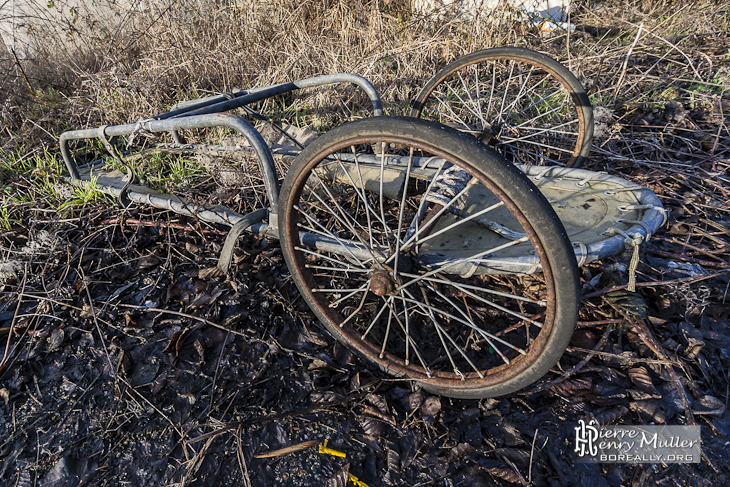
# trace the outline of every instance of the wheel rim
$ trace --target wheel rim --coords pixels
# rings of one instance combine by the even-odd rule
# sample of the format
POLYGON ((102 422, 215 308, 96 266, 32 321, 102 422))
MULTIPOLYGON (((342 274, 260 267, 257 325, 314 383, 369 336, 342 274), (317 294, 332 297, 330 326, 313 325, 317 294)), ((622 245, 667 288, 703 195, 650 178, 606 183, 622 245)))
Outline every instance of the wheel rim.
POLYGON ((482 58, 466 65, 457 66, 441 78, 428 92, 420 94, 411 115, 440 122, 471 134, 500 151, 510 161, 521 164, 574 166, 580 157, 586 136, 586 123, 579 96, 571 86, 552 68, 536 61, 512 56, 496 56, 492 58, 482 58))
MULTIPOLYGON (((509 198, 478 170, 434 147, 395 137, 353 137, 315 155, 299 174, 286 201, 283 229, 291 236, 281 241, 295 261, 290 270, 317 315, 337 338, 391 374, 415 379, 434 387, 453 390, 491 387, 513 379, 532 366, 545 350, 554 326, 556 302, 552 268, 532 226, 509 198), (470 203, 469 196, 479 188, 488 190, 499 201, 480 211, 483 217, 498 211, 512 213, 511 230, 525 235, 498 236, 499 245, 476 245, 461 253, 448 249, 440 255, 432 250, 475 224, 453 214, 450 208, 459 201, 470 203), (425 197, 434 187, 433 176, 428 184, 418 179, 415 159, 433 157, 442 158, 472 175, 470 188, 460 195, 455 193, 440 209, 425 197), (486 268, 498 269, 513 249, 532 256, 527 268, 535 274, 480 276, 486 268), (389 195, 388 156, 398 153, 406 163, 401 194, 389 195), (481 260, 482 270, 453 274, 460 264, 481 260), (374 165, 359 161, 363 149, 381 163, 374 165), (414 215, 421 215, 418 228, 413 234, 414 215), (371 182, 372 172, 382 175, 377 182, 371 182), (427 215, 436 216, 430 228, 427 215), (341 155, 351 154, 349 164, 341 155), (373 146, 381 148, 373 155, 373 146)), ((439 165, 436 176, 444 176, 449 163, 439 165)))
MULTIPOLYGON (((413 378, 433 387, 453 390, 491 387, 513 379, 532 366, 545 350, 555 322, 555 292, 552 268, 532 226, 509 198, 478 170, 434 147, 395 137, 353 137, 315 155, 299 174, 286 201, 284 228, 291 237, 283 240, 295 262, 291 270, 317 315, 337 338, 391 374, 413 378), (470 195, 478 188, 486 189, 499 201, 478 212, 487 217, 491 211, 508 211, 513 217, 509 224, 514 232, 522 231, 525 236, 512 235, 500 244, 470 248, 465 252, 439 255, 432 250, 474 223, 452 214, 450 207, 461 199, 469 203, 470 195), (425 201, 435 183, 419 181, 413 160, 434 156, 469 172, 473 182, 468 192, 449 198, 438 212, 436 203, 425 201), (533 255, 529 270, 541 269, 535 274, 483 276, 478 273, 451 274, 460 264, 481 258, 483 267, 500 268, 496 261, 521 246, 520 254, 533 255), (388 156, 397 154, 407 161, 401 194, 388 195, 388 156), (379 164, 360 163, 358 154, 365 149, 379 164), (416 233, 407 234, 417 213, 423 216, 416 233), (436 221, 430 228, 426 216, 430 213, 436 221), (371 182, 372 171, 381 176, 376 182, 371 182), (348 165, 342 155, 353 154, 348 165), (381 147, 376 155, 372 147, 381 147)), ((439 165, 436 175, 446 175, 448 163, 439 165)))

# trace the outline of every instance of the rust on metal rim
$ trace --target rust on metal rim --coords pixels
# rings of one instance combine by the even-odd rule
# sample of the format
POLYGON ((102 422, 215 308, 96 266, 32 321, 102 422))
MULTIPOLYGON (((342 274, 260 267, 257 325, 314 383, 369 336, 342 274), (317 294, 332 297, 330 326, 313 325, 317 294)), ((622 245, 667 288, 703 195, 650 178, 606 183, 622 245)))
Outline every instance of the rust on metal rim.
MULTIPOLYGON (((575 109, 579 120, 578 137, 570 159, 566 163, 566 167, 573 167, 580 154, 580 149, 585 136, 586 123, 583 111, 579 109, 581 102, 576 92, 568 87, 568 92, 573 100, 575 109)), ((416 113, 411 115, 416 118, 420 118, 424 107, 424 102, 431 94, 440 83, 440 82, 434 84, 431 90, 422 97, 415 100, 414 105, 417 109, 416 113)), ((444 75, 440 81, 445 80, 456 72, 484 61, 483 59, 476 59, 475 61, 468 64, 456 67, 444 75)), ((559 80, 557 72, 544 65, 539 65, 528 59, 524 59, 521 61, 544 70, 559 80)), ((498 60, 514 60, 514 58, 507 55, 496 55, 485 61, 498 60)))
MULTIPOLYGON (((432 371, 429 377, 420 365, 405 365, 403 358, 387 352, 381 357, 379 347, 361 338, 361 334, 350 324, 340 325, 345 319, 338 309, 330 308, 325 296, 310 291, 316 287, 311 271, 305 270, 305 255, 300 251, 294 251, 299 265, 292 267, 291 272, 296 272, 307 287, 306 291, 312 301, 320 304, 312 309, 318 317, 329 325, 329 330, 335 339, 345 343, 366 359, 376 364, 389 374, 452 389, 468 390, 493 386, 514 378, 526 371, 539 358, 551 337, 555 321, 556 296, 552 272, 546 252, 535 231, 512 200, 489 179, 478 177, 479 181, 504 203, 526 232, 529 240, 533 245, 544 274, 547 302, 544 321, 537 336, 533 338, 525 355, 519 355, 506 364, 482 371, 482 378, 475 372, 464 373, 462 377, 452 372, 432 371)), ((413 140, 397 136, 378 135, 375 141, 372 136, 356 136, 329 147, 312 158, 305 169, 301 171, 293 187, 298 189, 296 193, 288 195, 286 207, 290 230, 292 248, 300 245, 296 222, 297 215, 290 203, 299 199, 305 181, 313 169, 327 156, 346 147, 376 142, 407 144, 445 159, 461 168, 473 168, 463 160, 426 143, 413 144, 413 140)))

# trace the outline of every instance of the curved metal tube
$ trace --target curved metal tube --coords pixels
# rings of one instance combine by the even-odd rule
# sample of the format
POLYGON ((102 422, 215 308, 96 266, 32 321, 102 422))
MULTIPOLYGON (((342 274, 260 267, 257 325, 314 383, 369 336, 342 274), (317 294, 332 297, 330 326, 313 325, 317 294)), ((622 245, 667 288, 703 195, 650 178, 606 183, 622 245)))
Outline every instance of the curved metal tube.
MULTIPOLYGON (((258 158, 270 204, 270 208, 273 215, 278 215, 279 184, 272 155, 263 138, 249 122, 239 116, 226 113, 215 113, 160 120, 151 120, 116 126, 108 126, 104 128, 104 135, 108 137, 121 136, 128 136, 142 129, 153 133, 168 132, 179 130, 217 127, 222 126, 230 128, 242 134, 251 145, 258 158)), ((99 128, 88 129, 64 132, 59 139, 61 153, 67 168, 73 180, 80 180, 77 166, 68 149, 68 142, 72 140, 99 138, 99 128)))

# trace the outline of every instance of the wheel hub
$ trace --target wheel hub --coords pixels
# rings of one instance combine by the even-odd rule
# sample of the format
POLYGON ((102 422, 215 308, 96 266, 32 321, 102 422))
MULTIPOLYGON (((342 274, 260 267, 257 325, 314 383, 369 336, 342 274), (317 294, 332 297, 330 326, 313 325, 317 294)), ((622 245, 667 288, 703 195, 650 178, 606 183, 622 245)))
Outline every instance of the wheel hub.
POLYGON ((375 295, 379 296, 390 295, 395 291, 395 283, 387 271, 379 270, 372 275, 370 281, 370 289, 375 295))

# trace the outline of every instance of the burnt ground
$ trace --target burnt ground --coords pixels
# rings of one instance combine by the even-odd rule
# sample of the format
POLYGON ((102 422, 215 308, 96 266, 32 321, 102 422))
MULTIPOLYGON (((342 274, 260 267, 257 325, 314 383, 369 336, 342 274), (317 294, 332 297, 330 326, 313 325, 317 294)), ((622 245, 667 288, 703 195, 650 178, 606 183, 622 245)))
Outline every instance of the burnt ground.
MULTIPOLYGON (((350 473, 371 487, 380 486, 702 486, 730 484, 730 319, 730 201, 727 176, 730 152, 726 113, 730 110, 726 92, 705 94, 692 84, 679 80, 680 95, 666 102, 596 106, 597 137, 588 169, 604 170, 652 188, 668 210, 668 222, 641 251, 636 293, 626 291, 628 254, 604 260, 582 269, 583 299, 578 329, 560 363, 540 382, 504 398, 458 401, 424 393, 408 382, 387 377, 331 339, 299 297, 276 242, 250 236, 241 237, 229 278, 211 272, 225 235, 222 228, 206 227, 166 212, 139 208, 122 211, 115 202, 98 201, 69 216, 40 201, 25 204, 23 223, 0 231, 0 485, 58 487, 82 485, 184 486, 342 486, 350 473), (702 461, 697 464, 579 464, 572 457, 574 430, 580 418, 606 424, 699 424, 702 429, 702 461), (316 452, 323 440, 345 458, 316 452)), ((11 192, 45 179, 38 171, 3 183, 11 192)), ((615 71, 606 68, 593 85, 615 71)), ((645 66, 657 66, 650 55, 645 66)))
MULTIPOLYGON (((0 481, 3 485, 54 487, 77 485, 301 486, 344 485, 348 472, 369 485, 513 485, 562 486, 725 485, 730 481, 728 379, 730 346, 728 256, 730 221, 720 213, 694 214, 689 197, 680 202, 664 194, 671 220, 654 240, 643 246, 637 294, 625 291, 625 255, 583 269, 584 296, 579 328, 559 365, 542 382, 502 399, 456 400, 426 394, 410 383, 386 377, 330 338, 298 296, 276 242, 249 235, 241 238, 229 278, 211 273, 224 233, 171 214, 138 208, 125 213, 110 201, 87 208, 80 217, 54 221, 52 213, 38 211, 29 225, 2 233, 4 269, 0 302, 0 331, 4 350, 0 381, 0 481), (573 430, 579 419, 595 419, 604 424, 699 424, 702 428, 702 463, 674 465, 581 464, 572 462, 573 430), (346 458, 317 453, 317 445, 327 438, 329 447, 348 454, 346 458)), ((641 181, 641 170, 628 166, 619 169, 641 181)))

